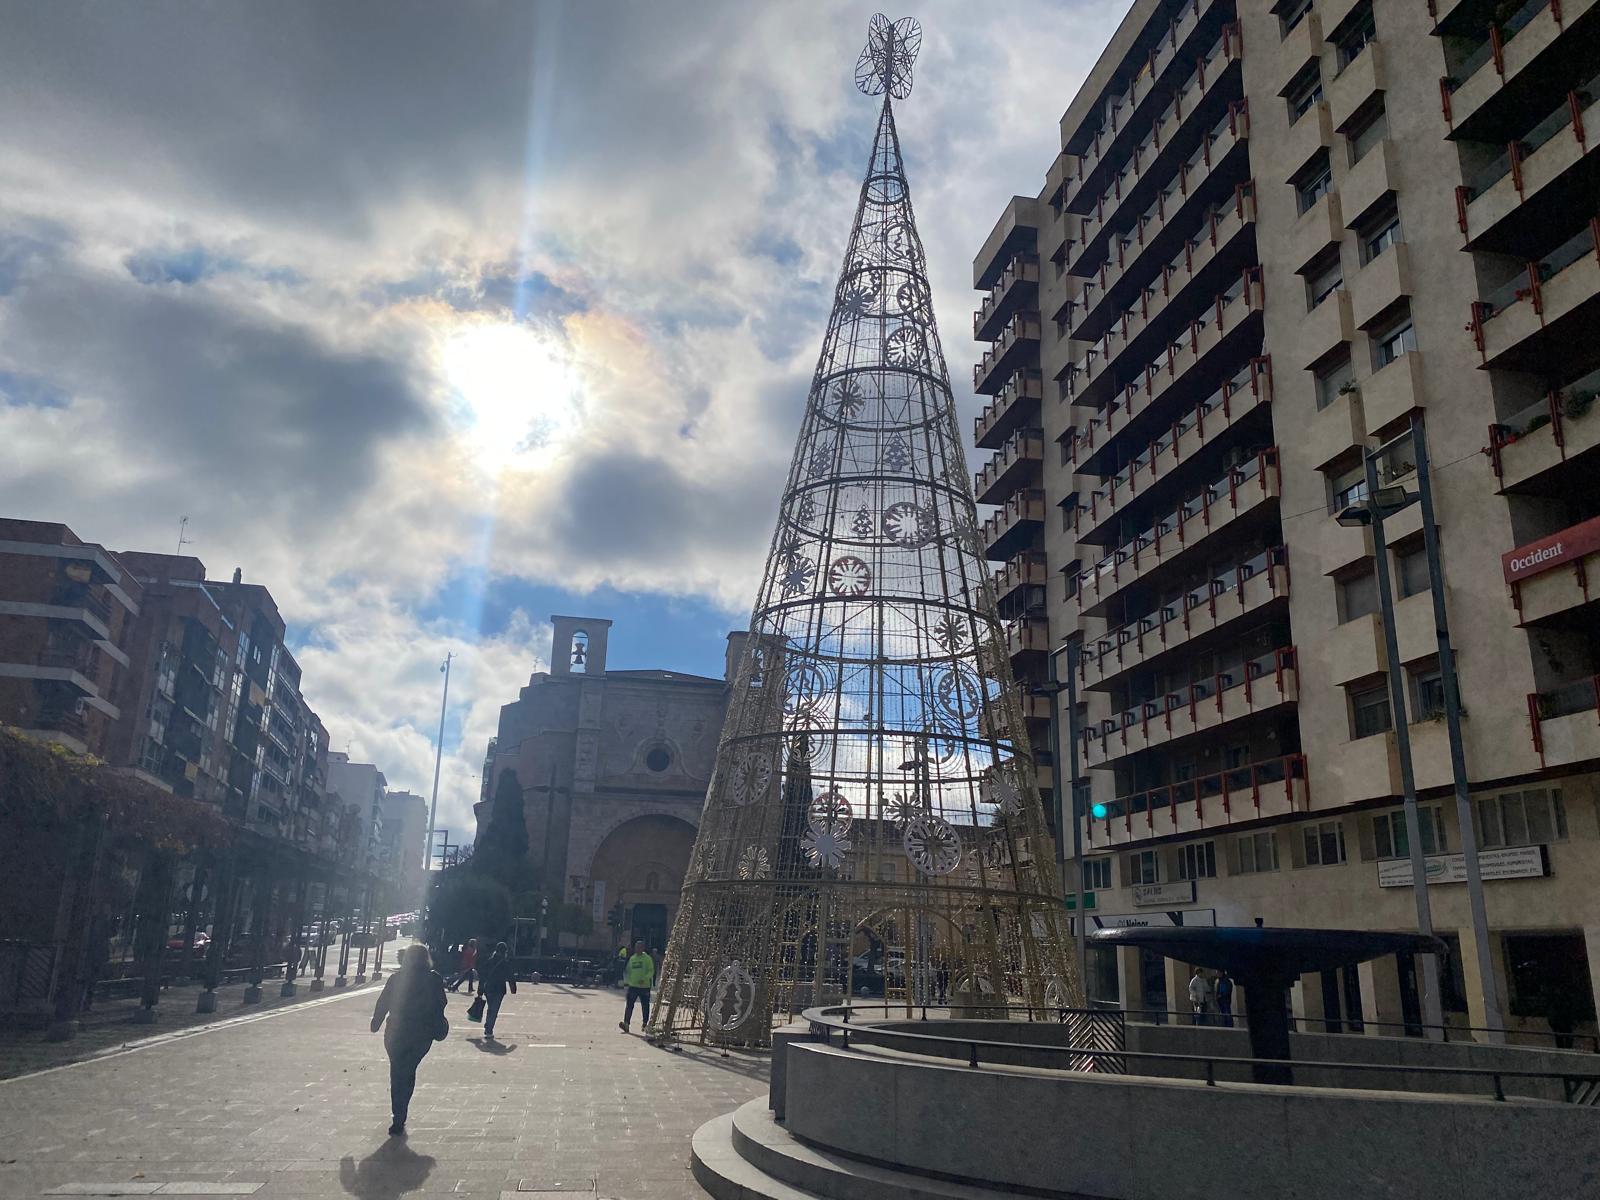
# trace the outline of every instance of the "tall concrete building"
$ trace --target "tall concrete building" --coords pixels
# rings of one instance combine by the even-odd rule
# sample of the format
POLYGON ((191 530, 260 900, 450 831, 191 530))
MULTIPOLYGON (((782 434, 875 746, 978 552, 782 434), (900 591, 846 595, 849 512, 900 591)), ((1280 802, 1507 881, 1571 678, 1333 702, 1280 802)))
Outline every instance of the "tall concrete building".
POLYGON ((381 812, 385 877, 393 883, 396 889, 391 901, 394 911, 405 911, 422 906, 425 877, 423 862, 428 810, 427 799, 407 791, 386 791, 381 804, 381 812))
MULTIPOLYGON (((1491 962, 1478 961, 1468 912, 1420 510, 1414 504, 1386 523, 1434 921, 1450 948, 1440 992, 1450 1021, 1482 1027, 1489 992, 1519 1028, 1592 1021, 1600 964, 1600 813, 1600 595, 1590 581, 1600 564, 1600 416, 1592 402, 1600 382, 1600 5, 1557 0, 1498 5, 1476 0, 1137 0, 1059 122, 1060 148, 1037 195, 1012 197, 974 262, 975 336, 992 343, 975 370, 977 445, 994 452, 977 476, 979 499, 998 506, 984 530, 1023 683, 1043 677, 1048 649, 1076 642, 1078 705, 1058 735, 1076 748, 1083 780, 1074 808, 1087 849, 1084 879, 1100 921, 1416 928, 1371 531, 1334 519, 1366 495, 1362 451, 1384 446, 1379 483, 1416 489, 1412 415, 1425 418, 1449 619, 1459 663, 1466 763, 1486 884, 1491 962)), ((1302 1013, 1353 1023, 1417 1019, 1415 964, 1389 959, 1294 989, 1302 1013)), ((1181 969, 1126 952, 1096 959, 1090 992, 1137 1009, 1186 1006, 1181 969)))

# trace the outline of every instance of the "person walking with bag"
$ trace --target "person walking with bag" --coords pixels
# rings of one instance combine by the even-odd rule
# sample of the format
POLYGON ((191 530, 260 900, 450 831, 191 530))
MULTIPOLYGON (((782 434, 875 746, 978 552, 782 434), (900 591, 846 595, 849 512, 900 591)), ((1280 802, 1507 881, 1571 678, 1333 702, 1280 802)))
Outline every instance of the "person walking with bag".
POLYGON ((636 1001, 641 1005, 642 1025, 647 1027, 649 1022, 650 992, 655 976, 655 960, 645 951, 643 939, 634 941, 633 949, 624 969, 624 982, 626 986, 625 1017, 619 1024, 619 1029, 627 1034, 636 1001))
POLYGON ((464 981, 467 985, 470 993, 473 984, 477 978, 476 966, 477 954, 477 939, 470 938, 460 952, 458 969, 447 985, 450 991, 457 991, 464 981))
POLYGON ((508 989, 513 995, 517 991, 514 966, 510 958, 507 943, 503 942, 497 943, 490 957, 479 971, 479 997, 486 1000, 487 1009, 484 1018, 484 1037, 493 1040, 496 1019, 508 989))
POLYGON ((447 1001, 442 977, 432 970, 430 954, 424 945, 412 945, 401 954, 401 968, 389 977, 375 1005, 371 1023, 372 1033, 383 1027, 385 1048, 389 1058, 392 1119, 389 1135, 405 1137, 409 1105, 415 1088, 417 1068, 435 1041, 444 1040, 450 1027, 444 1014, 447 1001))

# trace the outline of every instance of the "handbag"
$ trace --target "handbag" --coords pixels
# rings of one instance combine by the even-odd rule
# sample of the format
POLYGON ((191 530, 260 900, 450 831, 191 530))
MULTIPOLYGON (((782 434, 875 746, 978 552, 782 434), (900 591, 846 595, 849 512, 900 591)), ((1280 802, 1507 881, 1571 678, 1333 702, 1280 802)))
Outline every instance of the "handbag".
POLYGON ((467 1010, 467 1016, 470 1021, 479 1022, 483 1019, 486 1003, 484 995, 480 993, 474 1000, 467 1010))
POLYGON ((433 1036, 433 1041, 443 1041, 448 1037, 450 1029, 449 1021, 442 1011, 437 1016, 436 1025, 433 1036))

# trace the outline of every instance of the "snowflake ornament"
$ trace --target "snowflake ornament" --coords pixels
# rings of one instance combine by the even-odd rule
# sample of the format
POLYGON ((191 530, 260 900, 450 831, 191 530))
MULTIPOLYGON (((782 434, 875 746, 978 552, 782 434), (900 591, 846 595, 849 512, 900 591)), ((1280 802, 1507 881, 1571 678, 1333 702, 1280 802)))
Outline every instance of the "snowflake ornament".
POLYGON ((889 364, 901 367, 919 366, 923 361, 927 351, 920 331, 910 326, 901 326, 889 334, 884 346, 884 357, 889 364))
POLYGON ((842 865, 851 847, 851 842, 846 836, 832 831, 808 829, 801 837, 801 846, 811 866, 835 870, 842 865))
POLYGON ((870 567, 860 558, 852 556, 842 556, 834 561, 829 570, 828 580, 831 591, 838 596, 848 598, 858 597, 867 593, 871 586, 872 574, 870 567))
POLYGON ((741 853, 737 867, 738 876, 742 880, 759 880, 769 878, 771 871, 770 857, 766 848, 752 845, 748 847, 741 853))
POLYGON ((816 564, 810 560, 799 556, 793 556, 788 559, 780 579, 783 596, 795 596, 810 590, 816 571, 816 564))
POLYGON ((889 799, 885 807, 887 819, 901 826, 908 825, 923 813, 922 807, 915 797, 902 792, 896 792, 889 799))
POLYGON ((937 534, 937 523, 932 511, 907 502, 898 502, 885 510, 882 522, 884 534, 897 545, 909 548, 917 548, 929 544, 937 534))
POLYGON ((923 813, 906 825, 902 840, 907 858, 918 871, 925 875, 940 876, 951 874, 961 865, 962 849, 959 835, 949 823, 932 813, 923 813))
POLYGON ((967 645, 969 634, 967 623, 954 616, 948 615, 936 622, 933 631, 934 640, 948 653, 957 654, 967 645))
POLYGON ((850 829, 853 819, 853 810, 847 798, 837 790, 830 789, 816 796, 808 811, 808 826, 812 831, 844 834, 850 829))
POLYGON ((853 379, 845 379, 835 384, 832 394, 838 415, 841 420, 849 421, 859 416, 865 406, 865 398, 858 384, 853 379))

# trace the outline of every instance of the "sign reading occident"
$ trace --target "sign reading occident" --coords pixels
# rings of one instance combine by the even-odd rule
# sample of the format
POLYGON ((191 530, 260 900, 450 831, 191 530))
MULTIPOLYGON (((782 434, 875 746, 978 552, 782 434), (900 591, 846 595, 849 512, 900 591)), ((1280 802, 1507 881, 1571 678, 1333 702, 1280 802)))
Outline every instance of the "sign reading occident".
POLYGON ((1522 579, 1562 566, 1571 564, 1589 554, 1600 552, 1600 516, 1585 521, 1542 539, 1519 547, 1502 555, 1503 574, 1507 583, 1514 583, 1522 579))

